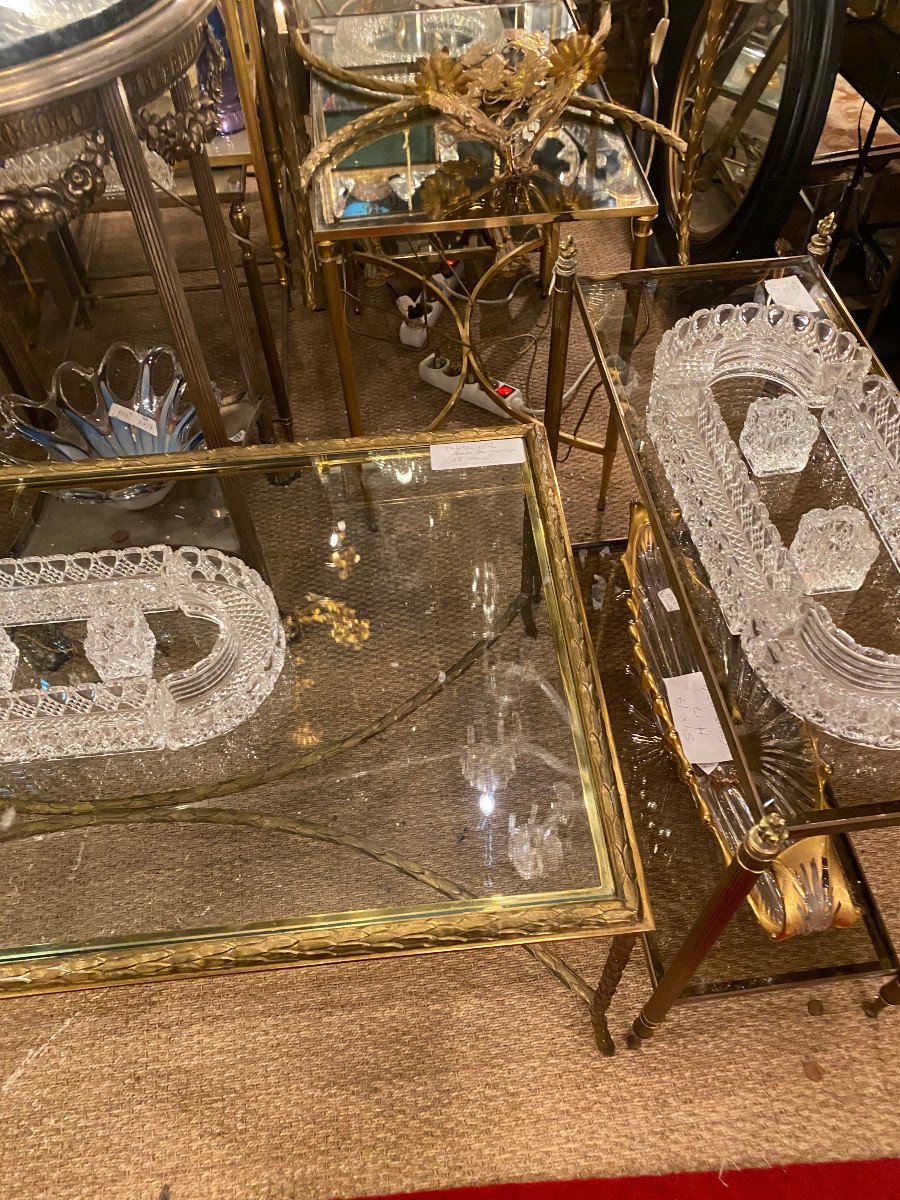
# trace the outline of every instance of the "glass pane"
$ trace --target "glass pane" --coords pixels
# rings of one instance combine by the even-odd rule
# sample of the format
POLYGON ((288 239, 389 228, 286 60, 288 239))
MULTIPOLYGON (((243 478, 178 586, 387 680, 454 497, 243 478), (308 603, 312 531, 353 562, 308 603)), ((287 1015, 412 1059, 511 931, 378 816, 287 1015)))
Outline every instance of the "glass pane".
POLYGON ((0 68, 32 60, 94 38, 124 22, 151 5, 152 0, 7 0, 0 4, 0 68))
MULTIPOLYGON (((727 223, 740 206, 753 181, 766 154, 780 104, 790 40, 789 0, 776 4, 751 2, 732 4, 733 12, 714 66, 711 96, 703 132, 703 154, 695 179, 691 218, 691 234, 700 240, 711 237, 727 223)), ((693 49, 686 55, 675 100, 675 122, 686 140, 690 132, 700 59, 704 51, 706 11, 698 18, 693 49)), ((669 152, 673 196, 679 195, 682 165, 676 155, 669 152)))
MULTIPOLYGON (((8 557, 0 563, 0 603, 18 655, 1 720, 0 885, 7 897, 0 923, 7 948, 210 927, 225 928, 350 911, 359 925, 456 905, 522 906, 611 897, 620 891, 606 847, 597 796, 528 461, 448 470, 432 468, 428 446, 318 461, 278 475, 239 473, 270 575, 271 591, 247 570, 219 480, 211 475, 180 479, 168 490, 145 490, 134 507, 30 493, 7 501, 8 557), (59 719, 70 719, 73 738, 84 734, 78 713, 93 714, 105 694, 109 750, 145 736, 152 749, 43 760, 33 755, 59 741, 59 719), (196 789, 228 784, 202 806, 146 819, 146 793, 188 790, 153 801, 198 800, 196 789), (44 732, 29 741, 25 696, 39 708, 44 732), (30 822, 44 820, 67 833, 22 839, 30 822), (27 616, 15 617, 27 571, 42 584, 29 590, 27 616), (544 598, 531 609, 522 599, 537 570, 544 598), (130 703, 108 700, 125 676, 130 703), (17 721, 18 739, 2 733, 3 721, 17 721), (158 547, 149 557, 127 547, 158 547)), ((498 444, 523 447, 514 436, 498 444)))

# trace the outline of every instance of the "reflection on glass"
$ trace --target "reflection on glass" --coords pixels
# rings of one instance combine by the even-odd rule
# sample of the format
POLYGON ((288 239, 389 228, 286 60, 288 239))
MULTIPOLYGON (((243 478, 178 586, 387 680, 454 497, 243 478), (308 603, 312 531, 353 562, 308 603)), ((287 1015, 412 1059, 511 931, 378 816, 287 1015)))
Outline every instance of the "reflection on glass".
MULTIPOLYGON (((539 0, 531 3, 395 9, 355 15, 348 9, 333 17, 314 16, 310 22, 310 47, 322 60, 408 84, 428 56, 447 48, 451 55, 464 55, 465 82, 458 94, 478 101, 480 117, 462 119, 452 105, 402 119, 380 130, 377 139, 348 146, 340 163, 326 165, 317 177, 315 215, 318 229, 344 226, 474 219, 534 212, 631 208, 653 203, 626 139, 610 119, 592 122, 567 114, 545 127, 542 99, 575 78, 566 61, 554 61, 552 42, 576 31, 571 12, 561 0, 539 0)), ((317 144, 373 109, 371 95, 313 76, 311 119, 317 144)), ((433 91, 452 101, 454 84, 442 77, 435 80, 433 91)), ((447 61, 444 71, 464 70, 447 61)), ((602 95, 602 85, 591 94, 602 95)))

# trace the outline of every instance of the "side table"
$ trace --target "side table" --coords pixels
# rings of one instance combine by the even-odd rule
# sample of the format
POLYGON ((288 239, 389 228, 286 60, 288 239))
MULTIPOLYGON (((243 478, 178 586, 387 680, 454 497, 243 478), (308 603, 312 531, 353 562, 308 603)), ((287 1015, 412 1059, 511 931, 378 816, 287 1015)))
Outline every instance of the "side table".
MULTIPOLYGON (((85 0, 83 18, 70 20, 64 12, 49 28, 35 27, 24 17, 21 29, 13 28, 0 54, 0 154, 14 156, 50 142, 81 140, 71 165, 40 189, 18 188, 0 202, 0 237, 12 250, 35 232, 65 224, 87 209, 104 189, 103 167, 113 154, 143 247, 167 318, 209 448, 228 444, 209 373, 163 223, 139 139, 169 160, 188 154, 194 183, 242 370, 264 437, 275 436, 267 405, 269 392, 251 341, 232 258, 232 241, 226 230, 204 145, 215 133, 215 97, 219 52, 203 19, 213 4, 209 0, 85 0), (157 114, 142 106, 167 88, 171 90, 176 114, 157 114), (186 74, 202 54, 207 91, 194 96, 186 74)), ((40 401, 45 393, 14 327, 3 323, 0 335, 3 351, 32 400, 40 401)), ((263 573, 266 569, 240 488, 228 478, 222 484, 248 559, 263 573)))
MULTIPOLYGON (((900 823, 895 781, 900 744, 884 725, 900 694, 890 675, 899 649, 895 639, 898 578, 889 530, 882 530, 878 558, 856 591, 816 594, 807 602, 791 582, 797 551, 786 552, 805 513, 847 504, 877 533, 877 495, 868 486, 857 491, 840 435, 850 417, 834 422, 831 405, 854 388, 882 398, 877 413, 898 411, 897 395, 816 261, 804 257, 643 271, 579 281, 576 294, 646 515, 635 521, 626 561, 639 666, 683 778, 697 795, 711 797, 710 780, 719 779, 743 807, 742 834, 727 833, 715 811, 704 816, 726 848, 727 867, 712 874, 693 926, 676 919, 680 934, 658 935, 648 954, 656 988, 634 1027, 635 1039, 649 1038, 697 973, 694 994, 896 970, 896 956, 845 834, 900 823), (752 402, 786 392, 806 400, 821 423, 808 464, 794 473, 757 474, 742 492, 749 468, 736 448, 752 402), (737 914, 745 929, 748 915, 741 905, 766 872, 781 886, 788 927, 780 935, 807 930, 764 954, 750 948, 746 978, 725 983, 717 944, 737 914), (737 618, 725 574, 752 587, 750 560, 765 545, 781 556, 772 576, 801 607, 797 630, 821 622, 823 633, 792 660, 790 620, 773 641, 764 622, 766 591, 758 592, 750 625, 737 618), (722 735, 716 762, 697 763, 676 729, 670 685, 692 667, 710 701, 705 726, 722 735), (851 727, 826 697, 840 695, 845 664, 826 647, 877 646, 869 654, 883 665, 874 690, 854 675, 860 725, 851 727), (693 417, 694 401, 709 408, 723 465, 710 468, 696 497, 682 477, 680 463, 698 464, 706 417, 693 417), (669 637, 681 639, 684 666, 659 670, 640 633, 651 620, 669 622, 669 637), (749 508, 714 515, 726 474, 749 508), (802 743, 814 770, 805 776, 777 775, 802 743), (771 330, 740 357, 742 329, 758 320, 771 330), (766 524, 730 555, 749 512, 766 524), (707 385, 666 380, 675 369, 709 373, 707 385), (649 552, 656 556, 652 586, 636 566, 649 552), (670 362, 669 333, 678 322, 679 350, 670 362), (718 531, 723 558, 715 558, 707 529, 718 531), (811 679, 801 693, 792 684, 802 671, 811 679), (833 681, 816 689, 817 671, 833 681), (762 705, 770 731, 759 724, 762 705), (820 690, 820 709, 809 707, 820 690), (779 675, 779 663, 795 663, 779 675)), ((671 851, 681 861, 700 862, 714 843, 697 819, 692 843, 671 851)), ((679 915, 688 875, 679 875, 679 915)), ((674 909, 653 895, 672 923, 674 909)))
MULTIPOLYGON (((359 239, 421 241, 440 256, 442 235, 474 231, 512 230, 516 236, 535 229, 538 233, 502 256, 462 304, 400 259, 346 251, 345 257, 393 268, 409 276, 426 295, 449 305, 460 336, 462 361, 459 386, 431 426, 439 427, 459 397, 470 369, 500 409, 515 417, 480 365, 471 334, 472 318, 480 293, 497 271, 513 268, 516 258, 541 250, 540 284, 547 295, 558 248, 558 222, 571 220, 626 219, 635 221, 634 266, 642 266, 656 203, 622 127, 607 111, 630 115, 609 102, 600 82, 579 93, 589 58, 601 45, 580 32, 565 0, 538 0, 526 3, 399 11, 308 18, 308 40, 296 29, 293 44, 312 72, 311 112, 313 148, 300 170, 301 184, 311 190, 313 236, 319 251, 350 430, 355 436, 363 432, 337 249, 359 239), (467 47, 481 47, 498 72, 506 46, 535 57, 550 74, 559 68, 556 108, 535 117, 540 129, 533 145, 518 131, 481 112, 465 111, 439 98, 443 88, 453 95, 452 73, 478 69, 461 56, 467 47), (581 38, 570 62, 561 50, 546 50, 546 39, 581 38), (416 91, 433 70, 435 86, 416 91)), ((603 449, 563 433, 562 440, 596 451, 603 449)))

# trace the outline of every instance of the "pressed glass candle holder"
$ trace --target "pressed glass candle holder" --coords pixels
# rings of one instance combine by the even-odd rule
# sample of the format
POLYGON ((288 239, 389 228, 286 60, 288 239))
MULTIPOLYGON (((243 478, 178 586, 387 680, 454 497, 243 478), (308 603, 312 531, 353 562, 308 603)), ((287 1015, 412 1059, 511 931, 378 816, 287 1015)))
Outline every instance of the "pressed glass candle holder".
POLYGON ((156 639, 142 611, 134 605, 122 605, 114 603, 101 607, 87 619, 87 631, 84 645, 86 656, 102 681, 147 677, 151 675, 156 647, 156 639))
POLYGON ((740 447, 754 475, 759 477, 800 472, 805 468, 819 433, 818 421, 804 402, 788 393, 775 398, 760 397, 749 405, 739 441, 740 447))
POLYGON ((803 581, 807 594, 858 590, 879 553, 879 543, 863 512, 847 504, 829 510, 818 508, 803 514, 790 550, 791 556, 803 581))

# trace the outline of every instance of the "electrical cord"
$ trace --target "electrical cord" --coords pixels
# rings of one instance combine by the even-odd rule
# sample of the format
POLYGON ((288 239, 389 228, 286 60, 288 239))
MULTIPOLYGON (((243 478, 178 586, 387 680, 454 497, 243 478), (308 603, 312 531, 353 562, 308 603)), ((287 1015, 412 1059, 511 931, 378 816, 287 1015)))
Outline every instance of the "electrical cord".
MULTIPOLYGON (((585 419, 597 392, 603 385, 603 381, 599 381, 591 390, 584 405, 573 430, 572 436, 576 437, 585 419)), ((559 461, 564 464, 567 461, 573 447, 568 445, 564 454, 559 461)))

